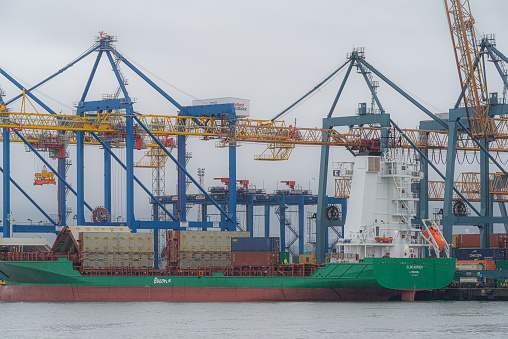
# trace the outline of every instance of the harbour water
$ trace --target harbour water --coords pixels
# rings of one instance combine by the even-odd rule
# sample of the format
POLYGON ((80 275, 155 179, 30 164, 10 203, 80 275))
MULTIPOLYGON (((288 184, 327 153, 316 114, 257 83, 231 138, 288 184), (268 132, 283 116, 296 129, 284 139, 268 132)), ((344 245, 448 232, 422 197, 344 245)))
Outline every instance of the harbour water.
POLYGON ((507 302, 432 302, 348 303, 307 302, 303 303, 18 303, 0 302, 0 338, 7 338, 290 338, 436 338, 440 337, 455 338, 508 338, 507 302))

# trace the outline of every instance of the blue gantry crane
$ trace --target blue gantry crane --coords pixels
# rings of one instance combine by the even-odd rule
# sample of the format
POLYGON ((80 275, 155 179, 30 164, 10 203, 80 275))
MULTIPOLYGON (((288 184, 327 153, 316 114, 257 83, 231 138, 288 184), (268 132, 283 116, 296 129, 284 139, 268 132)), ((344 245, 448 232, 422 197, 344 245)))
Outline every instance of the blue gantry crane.
MULTIPOLYGON (((126 225, 134 231, 141 229, 154 229, 156 239, 159 229, 181 229, 189 227, 207 228, 212 227, 234 230, 237 226, 236 212, 239 196, 235 185, 229 185, 226 195, 218 198, 211 195, 186 171, 186 135, 230 136, 224 141, 229 148, 229 181, 236 182, 236 154, 235 127, 237 120, 235 108, 232 104, 201 105, 185 107, 179 104, 114 48, 115 37, 102 33, 96 39, 95 44, 78 58, 33 87, 26 89, 10 75, 1 68, 0 73, 21 90, 21 94, 4 103, 2 98, 1 115, 9 118, 2 121, 4 189, 3 236, 8 237, 11 231, 20 232, 57 232, 67 221, 66 192, 71 191, 77 198, 75 222, 79 225, 93 225, 99 222, 104 225, 118 225, 120 220, 111 220, 112 194, 111 166, 114 160, 126 171, 126 225), (23 142, 58 179, 58 218, 53 218, 13 179, 11 171, 10 139, 23 142), (134 174, 133 151, 148 142, 159 149, 178 166, 178 186, 176 202, 171 211, 165 207, 170 203, 151 193, 134 174), (76 116, 58 114, 32 93, 38 88, 93 53, 97 55, 80 100, 76 104, 76 116), (179 110, 175 123, 169 124, 165 116, 156 116, 148 123, 147 116, 137 113, 134 108, 135 101, 127 91, 126 82, 120 69, 120 64, 126 65, 179 110), (84 160, 85 144, 100 145, 104 153, 104 205, 94 209, 85 199, 84 160), (26 225, 10 223, 10 181, 47 218, 51 225, 26 225), (186 207, 189 197, 186 190, 187 178, 196 185, 204 197, 207 205, 215 206, 222 216, 220 222, 209 222, 205 217, 200 221, 188 221, 186 207), (100 62, 103 56, 109 61, 118 83, 117 94, 98 100, 88 100, 88 94, 100 62), (151 203, 160 207, 155 209, 152 221, 136 220, 134 213, 134 186, 135 182, 149 195, 151 203), (37 102, 47 113, 12 113, 6 107, 18 99, 37 102), (70 143, 76 146, 76 190, 71 186, 66 177, 67 147, 70 143), (159 135, 176 134, 178 154, 175 158, 159 135), (41 153, 49 150, 58 160, 58 167, 54 168, 41 153), (120 145, 126 148, 126 162, 122 162, 112 149, 120 145), (85 220, 85 209, 92 212, 92 220, 85 220), (158 215, 160 210, 170 219, 162 221, 158 215), (45 133, 34 133, 41 129, 45 133)), ((297 204, 299 208, 299 231, 292 228, 294 237, 286 245, 285 236, 287 220, 282 209, 280 222, 283 249, 298 241, 301 253, 303 249, 304 204, 315 204, 317 198, 303 192, 299 194, 279 194, 267 200, 252 196, 246 204, 250 209, 249 228, 252 233, 252 211, 254 205, 276 205, 297 204)), ((268 206, 265 227, 265 233, 269 235, 269 208, 268 206)), ((345 199, 330 198, 329 203, 345 204, 345 199)), ((289 135, 294 135, 295 131, 291 127, 289 135)))
MULTIPOLYGON (((30 89, 26 89, 4 70, 0 68, 0 72, 24 93, 6 102, 2 101, 2 111, 6 111, 7 105, 22 97, 30 98, 51 114, 57 115, 54 111, 35 95, 33 91, 66 70, 93 52, 97 52, 96 59, 80 100, 76 105, 77 115, 84 118, 97 117, 102 113, 117 110, 124 112, 123 117, 124 121, 115 130, 102 133, 86 128, 75 131, 77 182, 75 191, 65 179, 65 155, 59 157, 58 171, 46 160, 20 130, 3 127, 3 178, 4 182, 3 201, 3 228, 4 236, 9 236, 10 187, 9 183, 12 179, 10 172, 10 144, 11 134, 26 144, 58 178, 61 189, 58 190, 59 212, 59 221, 54 220, 35 203, 25 192, 25 196, 32 201, 54 226, 45 227, 44 231, 56 232, 55 226, 65 225, 65 186, 77 196, 76 217, 78 224, 83 225, 89 224, 84 217, 85 208, 93 212, 93 208, 84 200, 84 141, 100 144, 104 149, 104 207, 107 213, 111 211, 111 166, 112 158, 126 170, 127 212, 127 226, 134 230, 142 228, 179 228, 181 222, 186 222, 185 208, 179 208, 175 216, 169 211, 150 192, 133 173, 133 151, 141 133, 146 133, 160 149, 164 151, 178 166, 178 181, 184 183, 187 176, 209 198, 208 194, 185 169, 185 162, 172 156, 165 146, 154 135, 137 116, 133 106, 134 102, 127 91, 124 81, 118 66, 120 61, 131 69, 178 109, 181 116, 214 116, 225 115, 233 123, 235 113, 233 105, 229 104, 184 108, 159 87, 116 50, 113 45, 117 38, 101 32, 94 45, 78 58, 30 89), (87 96, 102 55, 107 57, 118 82, 122 98, 111 98, 95 101, 87 101, 87 96), (148 227, 147 222, 136 221, 134 214, 134 182, 140 185, 173 221, 151 223, 148 227), (126 161, 125 165, 112 151, 112 143, 120 139, 124 141, 126 148, 126 161), (142 129, 134 131, 134 120, 137 128, 142 129)), ((221 227, 226 228, 236 228, 235 206, 229 208, 229 216, 218 204, 214 204, 225 217, 221 227)), ((236 176, 235 157, 235 148, 231 148, 230 157, 230 177, 236 176)), ((179 158, 185 155, 185 137, 179 136, 179 158)), ((18 231, 32 232, 42 230, 39 228, 11 225, 18 231)), ((185 183, 179 185, 180 204, 185 205, 185 183)), ((59 117, 63 129, 67 119, 59 117)), ((233 206, 236 194, 231 194, 233 206)), ((13 182, 17 188, 21 188, 17 183, 13 182)), ((208 225, 200 224, 200 228, 208 225)))

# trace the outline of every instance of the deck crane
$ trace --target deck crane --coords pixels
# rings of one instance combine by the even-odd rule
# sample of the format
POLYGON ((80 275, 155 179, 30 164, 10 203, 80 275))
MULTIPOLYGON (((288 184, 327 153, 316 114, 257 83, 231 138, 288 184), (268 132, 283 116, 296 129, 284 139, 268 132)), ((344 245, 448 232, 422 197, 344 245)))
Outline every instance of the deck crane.
POLYGON ((495 126, 493 121, 489 116, 489 105, 484 70, 479 58, 480 54, 478 47, 478 41, 477 34, 474 27, 475 20, 471 14, 469 0, 444 0, 445 7, 453 45, 463 95, 464 103, 471 133, 476 138, 490 138, 494 136, 495 130, 495 126))

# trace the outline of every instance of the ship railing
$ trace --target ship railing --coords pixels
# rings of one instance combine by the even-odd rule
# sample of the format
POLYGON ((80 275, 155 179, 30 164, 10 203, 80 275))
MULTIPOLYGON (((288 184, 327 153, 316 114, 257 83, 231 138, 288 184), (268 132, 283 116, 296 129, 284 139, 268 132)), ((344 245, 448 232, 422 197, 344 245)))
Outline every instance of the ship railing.
POLYGON ((55 261, 61 257, 65 257, 71 260, 75 259, 76 255, 66 255, 60 256, 52 253, 46 252, 0 252, 0 261, 55 261))
POLYGON ((221 273, 225 276, 243 276, 247 277, 260 276, 276 276, 299 277, 307 277, 312 275, 319 267, 323 267, 325 264, 276 264, 271 266, 241 266, 219 267, 206 267, 193 269, 189 268, 179 268, 175 266, 169 266, 163 270, 159 270, 151 268, 119 267, 109 267, 90 269, 81 269, 79 270, 82 275, 97 276, 214 276, 215 273, 221 273))

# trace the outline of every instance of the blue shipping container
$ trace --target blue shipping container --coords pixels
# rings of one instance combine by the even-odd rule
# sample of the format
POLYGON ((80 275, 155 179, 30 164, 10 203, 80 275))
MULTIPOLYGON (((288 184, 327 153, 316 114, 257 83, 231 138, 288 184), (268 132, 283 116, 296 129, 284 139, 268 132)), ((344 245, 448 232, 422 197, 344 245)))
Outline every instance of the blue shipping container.
POLYGON ((489 249, 454 249, 454 255, 457 260, 506 260, 506 250, 501 248, 491 248, 489 249))
POLYGON ((280 243, 279 238, 275 237, 245 237, 243 238, 231 238, 231 251, 234 252, 278 252, 280 249, 280 243))

